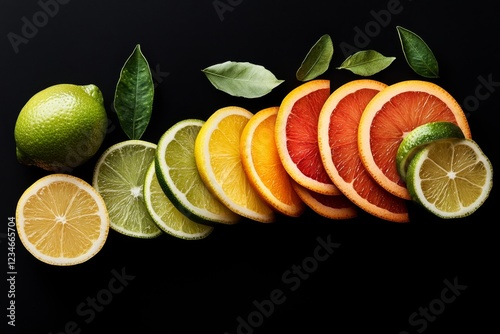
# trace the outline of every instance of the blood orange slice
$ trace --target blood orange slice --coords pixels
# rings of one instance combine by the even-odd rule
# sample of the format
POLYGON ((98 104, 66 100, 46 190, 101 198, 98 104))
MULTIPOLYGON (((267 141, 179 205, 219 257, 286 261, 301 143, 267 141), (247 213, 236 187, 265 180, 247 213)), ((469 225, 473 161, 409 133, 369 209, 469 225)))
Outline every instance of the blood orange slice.
POLYGON ((358 135, 358 147, 362 161, 367 170, 382 187, 396 196, 410 200, 410 195, 404 182, 397 171, 396 158, 398 148, 405 135, 418 126, 435 121, 445 121, 454 123, 460 127, 466 138, 471 138, 470 129, 465 114, 456 100, 443 88, 433 83, 419 80, 407 80, 390 85, 373 97, 364 110, 359 124, 358 135))
POLYGON ((362 79, 349 82, 336 89, 326 101, 319 116, 318 129, 318 138, 319 148, 323 163, 328 174, 340 191, 355 204, 366 212, 383 219, 396 222, 408 222, 408 213, 405 200, 395 196, 384 189, 375 181, 365 168, 359 156, 358 147, 358 127, 361 116, 365 107, 375 95, 387 86, 383 83, 374 80, 362 79))
POLYGON ((326 218, 338 220, 355 218, 357 215, 357 208, 347 197, 342 194, 334 195, 327 195, 314 192, 293 181, 292 185, 296 192, 306 205, 318 214, 326 218))
POLYGON ((297 87, 287 94, 280 105, 276 120, 275 133, 276 144, 279 156, 285 169, 292 179, 304 187, 315 192, 330 195, 341 193, 333 183, 324 169, 318 147, 318 117, 324 103, 330 94, 330 81, 317 79, 307 82, 297 87))

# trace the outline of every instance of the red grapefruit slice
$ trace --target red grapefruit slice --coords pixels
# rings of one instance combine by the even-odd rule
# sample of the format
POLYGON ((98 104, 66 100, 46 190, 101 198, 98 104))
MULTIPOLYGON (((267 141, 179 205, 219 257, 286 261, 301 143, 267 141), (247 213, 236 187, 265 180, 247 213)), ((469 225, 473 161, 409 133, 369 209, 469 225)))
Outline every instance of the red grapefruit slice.
POLYGON ((330 94, 330 82, 326 80, 312 80, 301 85, 289 92, 280 105, 276 119, 275 136, 278 153, 283 166, 292 179, 304 187, 315 192, 328 195, 341 194, 333 183, 324 169, 318 147, 318 117, 324 103, 330 94))
POLYGON ((342 194, 334 195, 319 194, 299 185, 299 184, 293 181, 292 185, 298 195, 308 207, 318 214, 326 218, 338 220, 349 219, 357 217, 357 208, 347 197, 342 194))
POLYGON ((366 212, 383 219, 396 222, 407 222, 409 218, 405 200, 397 197, 387 191, 376 182, 364 167, 358 152, 358 127, 361 116, 366 106, 375 95, 386 87, 384 83, 366 79, 362 79, 349 82, 335 90, 326 101, 320 113, 318 125, 318 140, 320 152, 325 169, 333 182, 341 192, 355 204, 366 212))
POLYGON ((456 100, 443 88, 433 83, 419 80, 407 80, 388 86, 371 99, 362 114, 358 130, 358 147, 363 164, 378 184, 391 193, 401 198, 409 200, 410 196, 405 184, 397 171, 396 158, 398 148, 405 135, 418 126, 435 121, 446 121, 454 123, 460 127, 466 138, 471 138, 470 129, 465 114, 456 100))

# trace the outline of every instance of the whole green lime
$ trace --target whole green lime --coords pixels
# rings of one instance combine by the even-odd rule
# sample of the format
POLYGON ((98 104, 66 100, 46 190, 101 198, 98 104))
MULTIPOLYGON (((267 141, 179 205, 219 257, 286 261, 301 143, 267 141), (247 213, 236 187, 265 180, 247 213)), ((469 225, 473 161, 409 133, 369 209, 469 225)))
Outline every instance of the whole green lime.
POLYGON ((36 166, 52 172, 68 172, 85 162, 97 153, 106 135, 107 123, 107 116, 103 101, 103 97, 99 88, 92 84, 86 85, 58 84, 49 87, 37 93, 29 99, 20 112, 17 119, 14 132, 16 145, 16 153, 18 161, 22 164, 36 166))

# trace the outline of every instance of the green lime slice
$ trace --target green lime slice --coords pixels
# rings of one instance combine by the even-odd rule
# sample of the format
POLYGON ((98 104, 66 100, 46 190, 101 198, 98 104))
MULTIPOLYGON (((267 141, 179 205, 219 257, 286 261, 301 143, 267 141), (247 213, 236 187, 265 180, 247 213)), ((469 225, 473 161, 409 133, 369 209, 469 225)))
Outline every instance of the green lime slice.
POLYGON ((155 156, 156 144, 140 140, 127 140, 109 147, 101 156, 97 162, 93 176, 93 185, 99 192, 103 198, 108 209, 110 220, 110 227, 114 230, 128 236, 139 238, 153 238, 161 235, 162 231, 151 217, 147 209, 143 194, 145 175, 155 156))
POLYGON ((194 155, 195 139, 205 121, 194 119, 187 119, 178 122, 168 129, 161 137, 159 141, 155 159, 156 167, 156 172, 160 186, 176 208, 190 219, 198 223, 209 224, 217 223, 228 224, 233 224, 239 221, 240 216, 230 210, 211 193, 204 183, 198 171, 194 155))
POLYGON ((396 163, 398 172, 403 181, 405 182, 408 165, 417 152, 431 142, 439 139, 452 138, 464 138, 464 135, 459 126, 453 123, 444 121, 437 121, 435 122, 431 122, 418 126, 408 133, 406 135, 399 146, 396 157, 396 163))
POLYGON ((146 174, 144 185, 144 196, 147 208, 151 216, 158 226, 165 232, 171 235, 182 239, 193 240, 202 239, 206 237, 213 231, 214 227, 194 222, 188 218, 175 207, 165 194, 158 181, 155 171, 155 164, 153 161, 146 174))
POLYGON ((437 140, 427 145, 415 155, 409 165, 407 173, 407 186, 413 200, 419 203, 431 212, 442 218, 459 218, 468 216, 477 210, 488 197, 492 187, 493 179, 493 168, 489 160, 477 143, 470 139, 449 138, 437 140))

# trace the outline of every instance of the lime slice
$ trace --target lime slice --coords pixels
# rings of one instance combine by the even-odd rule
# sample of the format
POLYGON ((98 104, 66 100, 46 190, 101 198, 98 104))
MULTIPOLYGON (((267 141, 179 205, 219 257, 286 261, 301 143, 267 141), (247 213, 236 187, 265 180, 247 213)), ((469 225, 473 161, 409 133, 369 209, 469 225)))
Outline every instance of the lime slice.
POLYGON ((477 210, 488 197, 492 187, 493 179, 493 169, 489 160, 480 148, 477 143, 470 139, 451 138, 438 140, 429 144, 417 153, 410 163, 407 172, 407 187, 413 199, 421 204, 431 212, 442 218, 458 218, 468 216, 477 210))
POLYGON ((159 183, 165 193, 178 210, 195 222, 209 224, 214 223, 233 224, 239 220, 239 216, 230 210, 211 193, 203 181, 198 171, 194 155, 195 139, 205 121, 195 119, 186 119, 175 124, 164 133, 159 141, 155 159, 157 175, 159 183))
POLYGON ((152 143, 140 140, 128 140, 116 144, 107 149, 98 160, 93 174, 93 185, 99 192, 103 198, 108 209, 110 220, 110 226, 113 230, 129 236, 140 238, 152 238, 161 235, 162 231, 156 224, 149 214, 143 196, 143 189, 146 172, 154 160, 156 145, 152 143))
POLYGON ((415 154, 427 144, 439 139, 452 138, 464 138, 464 135, 459 126, 453 123, 444 121, 437 121, 435 122, 431 122, 418 126, 408 133, 406 135, 400 144, 397 152, 396 159, 397 170, 403 181, 405 181, 408 165, 415 154))
POLYGON ((146 206, 151 216, 158 226, 165 232, 171 235, 182 239, 191 240, 202 239, 206 237, 213 231, 214 227, 194 222, 188 218, 175 207, 165 194, 158 181, 155 171, 155 163, 152 162, 145 176, 144 191, 144 195, 146 206))

